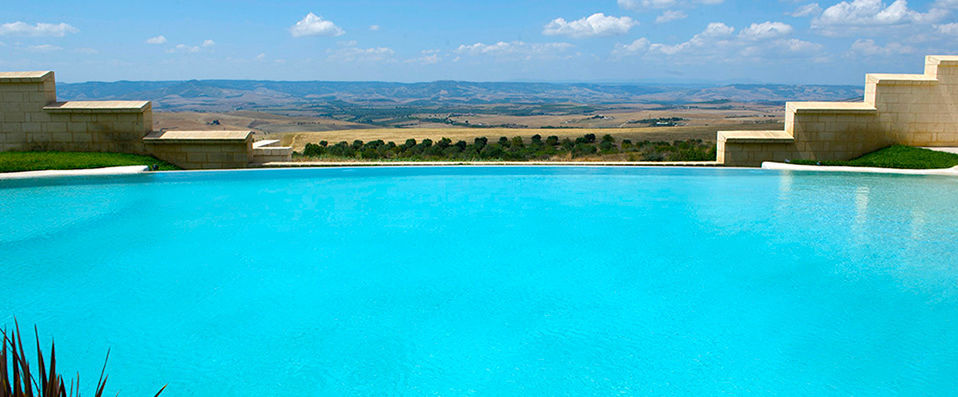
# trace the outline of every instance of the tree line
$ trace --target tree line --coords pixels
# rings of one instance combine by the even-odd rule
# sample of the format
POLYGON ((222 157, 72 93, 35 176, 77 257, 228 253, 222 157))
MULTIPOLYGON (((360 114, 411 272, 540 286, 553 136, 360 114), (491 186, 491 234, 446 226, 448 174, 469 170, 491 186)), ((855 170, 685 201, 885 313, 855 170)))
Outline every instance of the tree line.
POLYGON ((486 137, 475 137, 471 143, 464 140, 453 141, 447 137, 437 141, 408 139, 402 144, 380 140, 365 142, 358 140, 351 142, 343 141, 333 144, 323 140, 318 143, 307 143, 302 153, 296 155, 319 159, 399 160, 420 161, 470 161, 493 160, 516 161, 545 160, 559 158, 578 158, 625 154, 630 161, 704 161, 715 160, 715 146, 699 140, 691 140, 667 142, 661 141, 646 141, 634 142, 628 138, 618 142, 610 134, 597 138, 595 134, 590 133, 574 139, 562 138, 554 135, 544 138, 537 133, 527 141, 521 137, 508 138, 503 136, 492 142, 486 137))

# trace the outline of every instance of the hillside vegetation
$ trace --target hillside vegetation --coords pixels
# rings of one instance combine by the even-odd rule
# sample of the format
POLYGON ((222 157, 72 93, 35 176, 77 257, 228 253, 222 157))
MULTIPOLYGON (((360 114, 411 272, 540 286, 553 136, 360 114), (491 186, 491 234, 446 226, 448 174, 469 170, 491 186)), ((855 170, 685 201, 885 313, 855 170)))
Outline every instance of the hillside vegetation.
POLYGON ((714 161, 716 156, 715 146, 700 140, 693 140, 669 142, 634 142, 628 139, 617 142, 612 135, 605 135, 600 138, 590 133, 574 139, 566 138, 561 139, 554 135, 545 138, 537 134, 527 141, 518 136, 512 138, 500 137, 495 141, 484 137, 477 137, 471 142, 460 140, 455 142, 448 138, 443 138, 437 141, 408 139, 400 144, 378 140, 367 142, 356 140, 352 142, 343 141, 333 144, 326 141, 306 144, 304 150, 296 156, 311 160, 362 160, 369 161, 388 160, 411 161, 488 161, 572 160, 587 158, 601 158, 608 156, 624 155, 628 161, 714 161))

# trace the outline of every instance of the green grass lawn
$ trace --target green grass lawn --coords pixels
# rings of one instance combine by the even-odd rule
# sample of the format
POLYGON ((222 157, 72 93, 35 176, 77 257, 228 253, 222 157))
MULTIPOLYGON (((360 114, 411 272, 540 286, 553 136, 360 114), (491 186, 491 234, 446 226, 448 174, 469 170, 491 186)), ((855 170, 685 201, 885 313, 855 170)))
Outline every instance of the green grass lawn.
POLYGON ((895 145, 870 153, 849 161, 833 161, 793 160, 792 164, 809 165, 837 166, 871 167, 908 169, 932 169, 949 168, 958 166, 958 154, 942 152, 902 145, 895 145))
POLYGON ((0 172, 9 172, 43 170, 83 169, 121 166, 144 165, 150 166, 156 164, 160 170, 177 170, 176 166, 150 156, 119 153, 67 152, 0 152, 0 172))

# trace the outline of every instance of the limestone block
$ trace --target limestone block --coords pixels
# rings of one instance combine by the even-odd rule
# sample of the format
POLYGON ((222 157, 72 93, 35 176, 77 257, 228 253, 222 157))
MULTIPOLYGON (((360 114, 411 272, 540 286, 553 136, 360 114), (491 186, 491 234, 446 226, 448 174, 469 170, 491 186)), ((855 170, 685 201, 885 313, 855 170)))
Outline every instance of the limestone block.
POLYGON ((2 122, 9 122, 22 123, 27 121, 26 115, 21 112, 4 112, 2 122))
POLYGON ((42 123, 42 130, 45 132, 67 132, 67 123, 63 122, 56 122, 50 121, 52 122, 42 123))
POLYGON ((67 124, 67 131, 73 133, 86 133, 89 131, 88 127, 89 127, 88 123, 84 122, 76 122, 72 121, 67 124))
POLYGON ((69 133, 65 132, 60 132, 62 133, 54 133, 53 132, 51 141, 57 143, 69 143, 73 141, 73 135, 69 133))

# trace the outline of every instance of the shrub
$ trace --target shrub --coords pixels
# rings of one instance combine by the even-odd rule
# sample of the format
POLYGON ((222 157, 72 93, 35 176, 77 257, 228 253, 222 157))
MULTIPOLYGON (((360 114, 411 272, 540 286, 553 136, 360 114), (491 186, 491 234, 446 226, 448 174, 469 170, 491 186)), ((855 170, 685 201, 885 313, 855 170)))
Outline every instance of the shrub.
POLYGON ((573 158, 588 155, 597 153, 597 149, 594 145, 588 144, 576 144, 574 147, 572 152, 573 158))
POLYGON ((524 146, 524 142, 522 138, 518 136, 512 138, 511 143, 511 147, 516 148, 523 148, 524 146))
POLYGON ((448 147, 452 144, 452 141, 448 138, 443 137, 436 144, 439 148, 444 149, 448 147))
POLYGON ((361 157, 364 159, 379 159, 381 156, 379 152, 374 148, 370 147, 366 147, 361 153, 361 157))
POLYGON ((558 136, 553 135, 546 138, 546 144, 550 146, 555 146, 559 144, 559 140, 558 136))
POLYGON ((602 135, 601 141, 603 142, 607 142, 614 143, 615 141, 615 140, 611 135, 607 134, 603 136, 602 135))
POLYGON ((618 151, 614 143, 609 141, 603 140, 599 145, 599 149, 605 154, 615 153, 618 152, 618 151))
POLYGON ((650 152, 648 153, 643 153, 640 158, 641 161, 663 161, 665 160, 665 156, 663 153, 659 152, 650 152))
MULTIPOLYGON (((63 397, 70 396, 79 397, 79 374, 75 382, 71 380, 68 389, 63 377, 57 370, 56 363, 55 344, 51 342, 49 361, 45 361, 40 345, 38 332, 35 326, 35 339, 37 343, 37 374, 33 373, 24 353, 24 348, 19 327, 15 320, 15 329, 9 333, 5 330, 0 330, 0 373, 0 396, 7 397, 63 397), (8 363, 13 364, 8 369, 8 363), (49 369, 45 366, 49 362, 49 369)), ((105 371, 109 356, 109 349, 94 392, 94 397, 103 397, 107 378, 105 371)), ((165 389, 164 385, 153 397, 159 396, 165 389)))
POLYGON ((485 159, 489 159, 502 158, 505 152, 500 144, 494 144, 492 145, 486 145, 480 153, 480 156, 485 159))
POLYGON ((325 152, 325 146, 309 143, 307 143, 304 148, 303 155, 313 157, 317 157, 322 156, 325 152))
POLYGON ((591 133, 587 134, 586 134, 582 137, 584 138, 586 143, 595 143, 596 139, 596 135, 591 133))
POLYGON ((505 147, 509 147, 509 143, 510 143, 508 138, 503 136, 499 138, 498 143, 501 146, 505 147))
POLYGON ((328 148, 327 151, 330 155, 334 156, 343 157, 353 157, 355 153, 354 149, 345 141, 342 141, 328 148))

